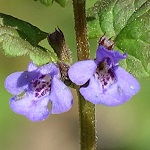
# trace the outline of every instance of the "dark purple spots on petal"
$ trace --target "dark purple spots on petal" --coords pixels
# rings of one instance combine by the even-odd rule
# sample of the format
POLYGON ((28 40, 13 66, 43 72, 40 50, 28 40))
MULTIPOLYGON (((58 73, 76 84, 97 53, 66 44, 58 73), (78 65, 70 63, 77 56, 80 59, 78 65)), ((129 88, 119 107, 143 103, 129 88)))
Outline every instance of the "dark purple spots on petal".
POLYGON ((111 77, 107 77, 106 80, 108 81, 110 78, 111 77))
POLYGON ((32 82, 32 89, 34 93, 35 91, 35 97, 39 97, 38 98, 42 96, 46 95, 50 93, 51 85, 51 76, 49 75, 43 75, 41 76, 37 79, 33 81, 32 82))
POLYGON ((45 95, 45 91, 44 90, 41 94, 41 96, 44 96, 45 95))
POLYGON ((42 88, 46 87, 46 84, 44 84, 43 83, 42 88))
POLYGON ((39 95, 39 93, 35 93, 35 97, 38 97, 39 95))
POLYGON ((38 84, 38 80, 36 80, 33 84, 33 85, 35 88, 38 84))
POLYGON ((43 75, 39 77, 39 79, 43 79, 46 75, 43 75))
POLYGON ((108 65, 107 57, 103 62, 99 63, 98 67, 97 68, 95 74, 95 78, 99 81, 97 82, 101 82, 101 83, 103 90, 106 90, 109 86, 113 84, 115 80, 115 75, 113 69, 114 68, 109 68, 109 63, 108 65))
POLYGON ((107 84, 107 82, 104 82, 105 87, 107 84))
POLYGON ((114 74, 111 68, 110 70, 109 68, 108 72, 112 78, 114 78, 114 74))
POLYGON ((40 92, 41 90, 42 89, 39 88, 35 89, 37 92, 40 92))

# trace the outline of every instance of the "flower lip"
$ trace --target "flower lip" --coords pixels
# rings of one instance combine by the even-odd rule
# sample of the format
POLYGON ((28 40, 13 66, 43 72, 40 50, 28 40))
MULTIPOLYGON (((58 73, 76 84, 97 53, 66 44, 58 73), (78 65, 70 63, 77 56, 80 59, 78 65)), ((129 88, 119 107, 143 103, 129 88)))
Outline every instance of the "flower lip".
POLYGON ((112 65, 116 66, 114 65, 118 65, 118 62, 123 59, 127 58, 127 54, 126 53, 122 54, 118 51, 112 50, 111 51, 106 49, 104 46, 99 46, 96 52, 96 61, 100 62, 104 60, 102 59, 109 58, 112 64, 112 65))
POLYGON ((37 101, 33 100, 31 96, 26 96, 19 100, 17 96, 14 96, 14 97, 10 99, 10 106, 13 111, 18 114, 24 115, 29 119, 34 122, 41 121, 45 120, 50 114, 51 113, 47 106, 49 102, 49 100, 45 97, 41 99, 40 99, 37 101))

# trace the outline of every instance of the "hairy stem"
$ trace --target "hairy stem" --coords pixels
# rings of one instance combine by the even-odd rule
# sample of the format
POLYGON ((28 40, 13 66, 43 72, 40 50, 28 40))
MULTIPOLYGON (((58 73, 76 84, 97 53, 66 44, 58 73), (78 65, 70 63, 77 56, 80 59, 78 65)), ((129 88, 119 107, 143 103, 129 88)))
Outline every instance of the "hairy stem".
POLYGON ((76 38, 77 44, 77 52, 78 60, 84 60, 89 58, 89 46, 87 34, 86 20, 85 11, 85 1, 83 2, 79 2, 82 0, 73 0, 74 13, 75 23, 76 38))
MULTIPOLYGON (((80 138, 81 150, 95 150, 96 148, 95 129, 95 106, 91 103, 85 100, 79 92, 78 91, 79 105, 79 109, 80 127, 80 138)), ((75 23, 76 38, 77 46, 77 52, 78 60, 84 60, 89 58, 89 46, 87 34, 86 18, 85 7, 85 0, 73 0, 74 13, 75 23)))

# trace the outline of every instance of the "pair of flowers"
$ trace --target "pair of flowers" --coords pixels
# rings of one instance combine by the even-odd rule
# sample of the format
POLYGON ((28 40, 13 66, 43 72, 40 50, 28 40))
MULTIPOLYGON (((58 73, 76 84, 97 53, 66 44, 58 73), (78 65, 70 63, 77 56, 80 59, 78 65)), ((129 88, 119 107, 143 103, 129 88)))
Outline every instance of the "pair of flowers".
MULTIPOLYGON (((5 81, 5 86, 8 91, 15 96, 10 99, 10 106, 13 111, 17 113, 25 116, 32 121, 39 121, 44 120, 51 114, 59 114, 68 111, 72 107, 73 103, 73 97, 69 89, 61 80, 61 73, 58 64, 50 63, 42 66, 38 68, 36 65, 31 62, 28 67, 27 71, 16 72, 8 76, 5 81), (49 109, 49 104, 52 106, 49 109)), ((113 50, 109 47, 102 44, 101 43, 96 52, 96 60, 85 60, 77 62, 71 66, 68 72, 68 76, 72 82, 80 86, 80 92, 84 98, 94 104, 103 104, 107 106, 116 106, 122 104, 130 99, 134 95, 139 91, 140 87, 139 83, 134 77, 118 65, 119 61, 126 58, 126 54, 121 54, 120 52, 113 50)))

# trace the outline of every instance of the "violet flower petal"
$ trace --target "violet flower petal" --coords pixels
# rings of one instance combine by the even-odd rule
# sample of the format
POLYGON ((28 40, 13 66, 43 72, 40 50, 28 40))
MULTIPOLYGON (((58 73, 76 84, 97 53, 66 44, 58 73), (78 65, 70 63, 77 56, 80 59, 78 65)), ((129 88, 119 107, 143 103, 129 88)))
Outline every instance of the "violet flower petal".
POLYGON ((27 69, 29 72, 36 70, 38 67, 32 62, 30 62, 27 69))
POLYGON ((85 99, 95 104, 103 104, 107 106, 115 106, 120 105, 130 100, 131 97, 138 93, 140 86, 137 80, 130 74, 120 67, 118 67, 115 71, 117 82, 110 86, 106 91, 101 89, 103 88, 102 87, 98 81, 93 77, 91 78, 88 86, 84 88, 83 87, 81 88, 80 89, 81 94, 83 95, 85 99))
POLYGON ((50 113, 49 109, 47 107, 49 100, 49 99, 45 97, 46 98, 36 100, 36 101, 31 98, 33 97, 29 96, 24 96, 26 97, 21 98, 23 99, 17 100, 17 97, 15 97, 11 98, 10 102, 10 106, 12 110, 18 114, 24 115, 29 119, 34 122, 45 120, 49 115, 50 113))
POLYGON ((10 92, 12 94, 16 95, 21 93, 26 89, 28 85, 28 81, 24 79, 26 76, 28 76, 28 72, 17 72, 10 74, 5 80, 5 84, 4 82, 5 87, 9 93, 10 92), (22 81, 18 83, 18 79, 20 78, 23 73, 24 73, 24 78, 22 76, 22 80, 19 81, 22 81))
POLYGON ((84 87, 80 88, 80 93, 82 94, 84 98, 94 104, 98 104, 100 103, 102 104, 104 100, 103 100, 101 95, 102 93, 101 94, 102 90, 102 86, 101 83, 96 80, 94 76, 93 75, 90 79, 89 84, 87 87, 84 87))
POLYGON ((50 98, 50 99, 52 103, 52 114, 59 114, 67 111, 71 109, 69 108, 71 108, 73 103, 73 99, 72 94, 67 86, 61 81, 55 77, 54 77, 52 81, 51 91, 50 98))
POLYGON ((43 66, 39 68, 40 73, 44 75, 49 74, 51 74, 52 77, 57 74, 58 74, 59 70, 59 68, 55 67, 57 66, 52 63, 48 63, 50 64, 43 65, 43 66))
POLYGON ((69 70, 68 73, 70 80, 74 83, 78 85, 82 85, 86 83, 91 77, 94 73, 97 67, 96 62, 95 64, 94 60, 83 60, 85 61, 80 61, 73 64, 69 70))
POLYGON ((94 104, 102 104, 108 106, 115 106, 119 105, 123 103, 127 100, 129 100, 130 97, 129 96, 120 94, 117 88, 117 84, 113 85, 106 91, 102 92, 103 91, 99 88, 102 86, 99 86, 98 82, 93 78, 92 77, 89 84, 90 85, 85 88, 80 88, 80 92, 86 100, 87 100, 94 104))
POLYGON ((139 82, 129 73, 127 71, 120 67, 117 67, 117 69, 115 71, 117 81, 116 84, 112 85, 109 89, 110 90, 106 91, 106 96, 107 94, 106 101, 105 100, 104 105, 111 106, 115 106, 120 105, 130 100, 133 96, 139 92, 140 88, 139 82))
POLYGON ((115 71, 116 76, 119 88, 122 89, 123 92, 131 98, 132 96, 138 93, 140 89, 140 85, 138 81, 129 73, 127 71, 120 67, 118 67, 115 71))
POLYGON ((25 71, 21 72, 16 72, 9 75, 5 80, 4 85, 5 87, 8 91, 9 92, 14 95, 16 95, 20 94, 25 91, 26 91, 26 90, 28 87, 29 83, 39 75, 39 73, 34 71, 31 72, 25 71))
POLYGON ((99 46, 96 52, 96 60, 100 62, 104 60, 103 59, 108 57, 109 58, 110 58, 113 64, 115 64, 119 62, 121 60, 126 58, 127 56, 127 54, 122 54, 118 51, 112 50, 108 50, 103 46, 99 46))

